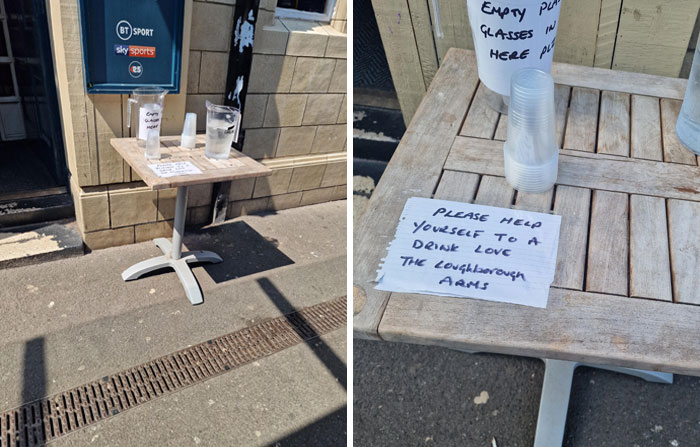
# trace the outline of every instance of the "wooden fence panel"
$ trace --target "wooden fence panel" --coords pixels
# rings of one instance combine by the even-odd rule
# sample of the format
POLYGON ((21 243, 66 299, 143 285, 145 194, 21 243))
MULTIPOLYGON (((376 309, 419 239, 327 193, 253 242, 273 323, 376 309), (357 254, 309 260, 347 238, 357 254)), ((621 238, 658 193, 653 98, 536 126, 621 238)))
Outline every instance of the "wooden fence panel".
POLYGON ((618 27, 622 4, 622 0, 602 0, 594 60, 594 66, 601 68, 611 68, 617 35, 618 27))
POLYGON ((426 87, 424 79, 413 26, 407 0, 372 0, 378 27, 387 58, 394 85, 405 122, 408 124, 416 111, 426 91, 426 87))
POLYGON ((412 24, 415 34, 415 38, 421 65, 425 86, 429 86, 438 68, 438 62, 437 55, 432 33, 431 16, 428 4, 429 0, 408 0, 412 24))
POLYGON ((672 2, 665 0, 624 0, 623 3, 613 61, 613 69, 640 72, 675 77, 679 75, 688 47, 700 6, 700 0, 676 0, 672 2))
POLYGON ((580 65, 593 66, 601 6, 601 0, 587 0, 585 1, 564 1, 561 6, 554 57, 554 61, 580 65))

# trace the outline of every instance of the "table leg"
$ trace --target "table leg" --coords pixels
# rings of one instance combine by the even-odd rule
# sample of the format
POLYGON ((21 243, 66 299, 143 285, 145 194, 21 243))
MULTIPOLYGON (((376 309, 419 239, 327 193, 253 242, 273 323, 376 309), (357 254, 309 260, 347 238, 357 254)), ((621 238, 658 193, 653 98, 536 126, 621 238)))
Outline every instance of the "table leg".
POLYGON ((177 192, 173 234, 172 241, 172 248, 171 257, 176 260, 180 259, 182 250, 182 240, 184 233, 184 229, 187 206, 188 186, 183 186, 178 188, 177 192))
POLYGON ((553 447, 562 445, 565 427, 573 374, 576 364, 573 362, 545 359, 545 372, 538 417, 534 447, 553 447))
POLYGON ((163 256, 150 259, 140 262, 126 269, 122 274, 123 280, 127 281, 137 279, 145 274, 164 268, 170 268, 174 270, 183 286, 186 294, 192 305, 203 303, 203 298, 197 282, 188 264, 193 263, 206 262, 217 263, 222 262, 222 258, 215 253, 208 251, 194 251, 182 253, 182 243, 184 232, 188 189, 187 186, 178 188, 177 194, 172 243, 163 237, 154 239, 156 246, 163 252, 163 256))
POLYGON ((166 256, 160 256, 158 257, 149 259, 138 263, 130 267, 123 272, 122 275, 123 280, 126 281, 137 279, 142 276, 153 271, 168 267, 171 265, 171 260, 166 256))
POLYGON ((572 381, 575 368, 580 365, 609 370, 638 377, 650 382, 671 384, 673 380, 673 374, 628 368, 580 363, 548 359, 544 359, 545 365, 545 373, 542 391, 535 438, 534 447, 549 447, 562 445, 565 430, 566 418, 569 402, 572 381))

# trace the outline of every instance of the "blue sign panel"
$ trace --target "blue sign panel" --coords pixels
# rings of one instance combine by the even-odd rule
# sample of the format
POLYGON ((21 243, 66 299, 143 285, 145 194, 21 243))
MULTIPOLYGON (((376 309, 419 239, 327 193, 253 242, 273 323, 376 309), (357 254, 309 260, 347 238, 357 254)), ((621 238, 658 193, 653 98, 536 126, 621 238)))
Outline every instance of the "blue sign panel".
POLYGON ((80 0, 80 7, 86 88, 88 93, 130 93, 135 87, 150 86, 162 87, 173 93, 179 93, 181 49, 184 7, 184 0, 80 0))

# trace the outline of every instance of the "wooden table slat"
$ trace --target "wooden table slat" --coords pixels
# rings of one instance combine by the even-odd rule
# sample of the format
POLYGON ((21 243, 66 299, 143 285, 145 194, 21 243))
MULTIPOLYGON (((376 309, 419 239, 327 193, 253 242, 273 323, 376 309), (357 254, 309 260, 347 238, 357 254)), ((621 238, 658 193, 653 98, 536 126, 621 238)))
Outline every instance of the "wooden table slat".
POLYGON ((204 155, 205 145, 205 134, 196 136, 196 147, 192 149, 185 149, 179 146, 180 136, 167 136, 161 137, 161 160, 146 160, 145 155, 145 147, 139 145, 136 138, 113 138, 109 141, 114 148, 149 187, 154 190, 254 177, 270 175, 272 172, 269 168, 236 150, 232 148, 230 156, 227 160, 211 160, 204 155), (180 161, 189 161, 203 172, 201 174, 170 177, 165 178, 157 176, 148 166, 149 164, 170 163, 180 161))
POLYGON ((636 95, 632 95, 631 102, 631 135, 630 142, 631 156, 635 158, 663 161, 663 150, 661 138, 661 120, 659 99, 653 97, 636 95))
POLYGON ((672 291, 670 269, 669 244, 667 227, 666 204, 664 198, 634 195, 630 195, 630 296, 672 301, 672 291))
MULTIPOLYGON (((557 184, 571 186, 661 197, 696 201, 700 201, 700 167, 680 164, 659 162, 601 154, 592 154, 571 150, 560 150, 557 184)), ((445 169, 497 176, 504 176, 502 142, 464 137, 457 137, 445 165, 445 169)))
POLYGON ((493 138, 500 115, 497 111, 493 110, 487 101, 488 92, 486 86, 482 83, 480 83, 468 112, 463 126, 459 134, 461 135, 489 139, 493 138))
POLYGON ((480 181, 480 176, 476 174, 445 170, 443 174, 435 194, 435 198, 445 200, 456 201, 470 203, 474 200, 480 181))
POLYGON ((596 140, 596 132, 598 120, 599 103, 600 91, 582 88, 573 88, 571 94, 571 98, 564 140, 564 148, 590 152, 595 152, 596 140))
POLYGON ((622 92, 633 94, 667 98, 683 100, 687 84, 687 79, 666 77, 662 76, 582 66, 555 62, 552 66, 551 73, 556 83, 575 87, 622 92))
POLYGON ((386 256, 386 250, 395 233, 396 225, 407 199, 411 197, 432 197, 442 174, 442 168, 460 128, 478 84, 478 76, 474 53, 451 49, 445 57, 439 70, 372 196, 358 225, 363 230, 358 234, 354 248, 354 274, 355 294, 363 302, 356 306, 353 324, 355 337, 378 338, 377 329, 390 294, 375 290, 374 283, 380 259, 386 256))
POLYGON ((602 91, 601 98, 599 126, 597 151, 600 153, 619 155, 626 157, 630 155, 630 95, 625 93, 602 91))
POLYGON ((696 156, 682 145, 676 135, 675 127, 682 103, 682 101, 663 98, 660 101, 661 109, 664 161, 672 163, 678 163, 690 165, 697 165, 696 156))
POLYGON ((495 134, 493 140, 505 141, 507 138, 508 116, 502 113, 499 118, 495 134))
POLYGON ((548 305, 545 309, 472 299, 412 294, 394 294, 385 311, 379 330, 382 340, 434 345, 460 349, 541 358, 547 358, 697 375, 700 371, 700 345, 697 334, 697 323, 700 319, 700 306, 667 303, 663 301, 640 299, 570 290, 551 288, 548 305))
POLYGON ((563 147, 568 113, 571 94, 571 87, 564 85, 555 84, 555 102, 556 124, 556 139, 558 147, 563 147))
POLYGON ((550 189, 549 191, 542 193, 537 193, 517 192, 514 208, 528 211, 548 213, 552 207, 552 201, 554 193, 554 189, 550 189))
POLYGON ((512 203, 515 191, 508 183, 504 177, 497 177, 484 175, 481 180, 474 203, 489 206, 509 208, 512 203))
POLYGON ((629 232, 629 200, 627 194, 604 191, 593 191, 587 263, 586 291, 620 295, 628 295, 629 232))
POLYGON ((673 279, 673 298, 676 303, 683 303, 700 304, 700 238, 697 233, 700 228, 700 203, 675 200, 669 200, 667 204, 671 263, 671 272, 673 279))
POLYGON ((584 274, 585 270, 588 238, 588 230, 591 196, 591 191, 587 189, 565 186, 557 186, 553 211, 556 214, 562 216, 560 231, 559 243, 555 274, 553 286, 579 290, 583 290, 584 274))

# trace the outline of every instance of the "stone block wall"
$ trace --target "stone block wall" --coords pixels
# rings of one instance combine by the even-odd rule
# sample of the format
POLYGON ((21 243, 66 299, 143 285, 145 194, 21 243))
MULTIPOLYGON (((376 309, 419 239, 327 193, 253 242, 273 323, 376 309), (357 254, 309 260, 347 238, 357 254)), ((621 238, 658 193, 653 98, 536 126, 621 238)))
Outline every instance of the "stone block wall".
MULTIPOLYGON (((254 54, 243 122, 245 133, 243 152, 271 168, 274 173, 269 177, 237 181, 232 184, 227 218, 268 210, 275 210, 346 198, 346 186, 347 36, 337 28, 345 29, 345 0, 340 0, 335 4, 334 18, 331 24, 274 17, 275 0, 263 0, 260 7, 253 50, 254 54)), ((225 88, 225 77, 228 61, 228 42, 198 38, 199 29, 208 30, 215 19, 228 14, 223 5, 194 1, 186 109, 198 114, 198 130, 204 131, 204 101, 222 102, 225 88)), ((193 224, 208 217, 203 206, 201 210, 191 208, 188 217, 193 224)))
MULTIPOLYGON (((345 198, 346 134, 345 128, 346 92, 346 48, 344 0, 338 0, 331 24, 274 18, 275 0, 262 0, 256 33, 251 81, 243 124, 247 135, 243 152, 261 161, 275 171, 269 178, 236 181, 232 186, 227 218, 270 209, 274 210, 345 198)), ((110 138, 131 136, 125 118, 128 95, 87 95, 84 85, 77 0, 59 0, 49 3, 51 33, 71 188, 76 210, 76 217, 86 245, 92 249, 133 243, 171 234, 176 190, 151 191, 110 146, 110 138)), ((198 113, 198 131, 205 131, 205 100, 223 104, 233 19, 234 0, 202 1, 185 0, 185 23, 180 94, 166 96, 162 135, 176 135, 181 132, 185 111, 198 113)), ((190 188, 187 224, 204 224, 211 219, 212 184, 190 188)))

